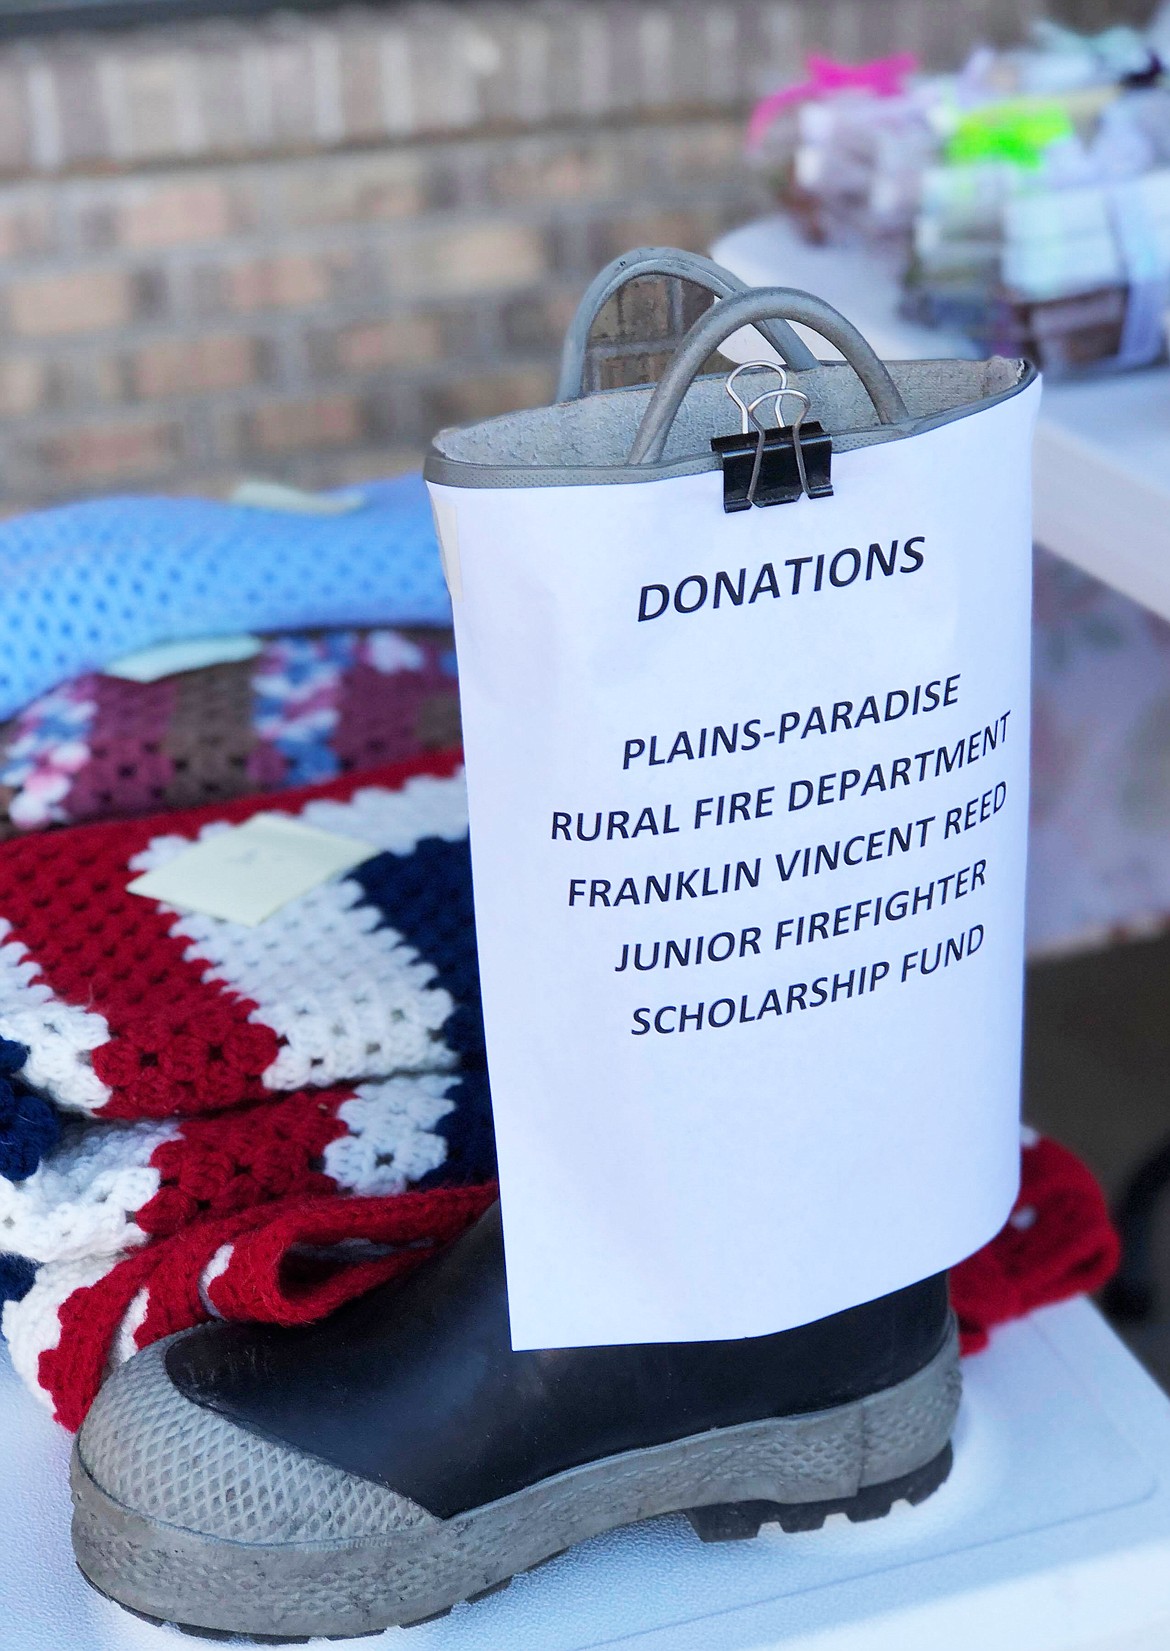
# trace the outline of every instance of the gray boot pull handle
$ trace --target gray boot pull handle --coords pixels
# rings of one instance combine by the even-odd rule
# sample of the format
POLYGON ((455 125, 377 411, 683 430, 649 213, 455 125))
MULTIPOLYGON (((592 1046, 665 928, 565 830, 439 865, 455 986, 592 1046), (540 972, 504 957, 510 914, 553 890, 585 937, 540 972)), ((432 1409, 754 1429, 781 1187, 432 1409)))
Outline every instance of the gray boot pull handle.
POLYGON ((857 328, 824 300, 801 290, 776 287, 757 289, 729 298, 697 320, 686 334, 648 404, 627 461, 631 465, 659 463, 670 432, 685 395, 710 355, 736 330, 772 318, 783 317, 809 327, 837 348, 857 373, 882 423, 892 424, 909 418, 907 408, 885 365, 857 328))
MULTIPOLYGON (((566 334, 555 400, 559 403, 579 398, 582 393, 586 352, 591 328, 604 305, 629 282, 647 276, 673 277, 696 284, 724 300, 750 290, 739 278, 704 256, 666 247, 637 248, 615 259, 601 271, 586 290, 566 334)), ((812 352, 784 320, 774 320, 759 330, 785 363, 794 370, 809 370, 817 364, 812 352)))

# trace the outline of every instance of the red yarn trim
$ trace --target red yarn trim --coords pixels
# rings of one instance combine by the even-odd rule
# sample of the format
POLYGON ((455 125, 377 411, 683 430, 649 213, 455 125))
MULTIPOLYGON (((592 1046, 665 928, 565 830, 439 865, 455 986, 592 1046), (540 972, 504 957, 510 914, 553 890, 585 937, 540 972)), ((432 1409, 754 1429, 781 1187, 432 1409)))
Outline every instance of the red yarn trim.
POLYGON ((376 1199, 290 1199, 221 1217, 207 1218, 122 1260, 95 1284, 75 1290, 59 1308, 60 1334, 57 1346, 40 1354, 37 1380, 53 1401, 55 1418, 72 1431, 80 1426, 105 1376, 115 1336, 140 1290, 147 1289, 147 1310, 134 1340, 143 1349, 162 1337, 205 1321, 210 1316, 200 1294, 200 1277, 224 1244, 234 1244, 228 1273, 214 1281, 208 1294, 218 1312, 231 1317, 258 1318, 293 1324, 314 1320, 387 1278, 409 1270, 472 1223, 498 1196, 494 1183, 471 1188, 443 1188, 376 1199), (331 1244, 357 1236, 411 1247, 397 1255, 334 1270, 313 1284, 299 1284, 282 1267, 282 1259, 293 1244, 331 1244), (227 1311, 233 1301, 244 1310, 227 1311))
POLYGON ((495 1183, 471 1187, 439 1189, 387 1198, 347 1198, 283 1205, 274 1220, 237 1238, 227 1268, 211 1284, 207 1293, 212 1305, 223 1318, 295 1325, 314 1322, 378 1284, 412 1270, 436 1248, 449 1243, 485 1212, 498 1195, 495 1183), (331 1265, 322 1265, 319 1251, 356 1238, 372 1244, 409 1246, 387 1256, 357 1262, 340 1257, 331 1265), (306 1266, 303 1251, 311 1246, 314 1264, 306 1266))
MULTIPOLYGON (((148 1310, 135 1338, 139 1347, 209 1317, 198 1284, 209 1262, 224 1245, 232 1245, 226 1268, 207 1288, 210 1302, 222 1317, 287 1324, 310 1323, 383 1280, 404 1273, 471 1224, 496 1197, 495 1185, 407 1193, 385 1198, 295 1196, 230 1215, 206 1217, 118 1263, 95 1285, 75 1291, 60 1308, 60 1345, 40 1355, 39 1382, 54 1400, 56 1417, 71 1429, 79 1426, 103 1379, 113 1338, 140 1289, 148 1289, 148 1310), (321 1252, 355 1237, 380 1245, 409 1246, 384 1257, 320 1267, 321 1252)), ((989 1245, 951 1271, 951 1290, 965 1354, 985 1346, 992 1327, 1041 1307, 1101 1288, 1118 1265, 1119 1247, 1100 1188, 1090 1171, 1058 1143, 1046 1140, 1024 1149, 1021 1190, 1014 1217, 989 1245)))
POLYGON ((53 1402, 55 1419, 72 1431, 79 1428, 105 1376, 114 1336, 138 1293, 150 1277, 157 1260, 149 1247, 116 1265, 95 1284, 75 1290, 58 1309, 60 1332, 57 1345, 40 1353, 37 1381, 53 1402))
POLYGON ((950 1276, 951 1300, 959 1321, 962 1352, 971 1353, 986 1347, 992 1328, 1042 1307, 1101 1289, 1113 1275, 1120 1261, 1120 1241, 1111 1223, 1104 1195, 1092 1173, 1075 1155, 1055 1141, 1045 1138, 1023 1151, 1021 1188, 1012 1218, 987 1246, 952 1269, 950 1276))

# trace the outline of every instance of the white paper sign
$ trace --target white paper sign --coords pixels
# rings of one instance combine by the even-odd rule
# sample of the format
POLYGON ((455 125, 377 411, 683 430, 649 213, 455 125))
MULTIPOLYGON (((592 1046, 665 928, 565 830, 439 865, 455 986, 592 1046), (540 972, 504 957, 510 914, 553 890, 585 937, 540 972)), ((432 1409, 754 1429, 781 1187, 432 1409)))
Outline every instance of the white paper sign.
POLYGON ((455 602, 485 1023, 500 1162, 513 1342, 518 1347, 728 1338, 780 1331, 873 1298, 949 1266, 993 1237, 1016 1196, 1028 741, 1031 432, 1039 385, 998 406, 914 438, 834 457, 835 497, 725 515, 718 472, 647 484, 525 490, 434 487, 440 521, 457 527, 462 596, 455 602))

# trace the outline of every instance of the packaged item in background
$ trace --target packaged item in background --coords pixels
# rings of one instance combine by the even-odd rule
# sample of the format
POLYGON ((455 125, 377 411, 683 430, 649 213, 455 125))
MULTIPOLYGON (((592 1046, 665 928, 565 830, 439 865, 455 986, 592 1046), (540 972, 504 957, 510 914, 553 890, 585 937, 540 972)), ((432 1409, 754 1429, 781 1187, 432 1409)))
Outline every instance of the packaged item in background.
POLYGON ((1098 84, 1052 95, 1025 95, 968 109, 956 122, 939 157, 923 174, 904 307, 912 318, 966 332, 978 349, 1025 354, 1052 375, 1142 366, 1159 358, 1163 345, 1160 317, 1170 290, 1170 90, 1153 82, 1125 88, 1098 84))
MULTIPOLYGON (((1170 294, 1170 166, 1164 165, 1128 178, 1056 188, 1005 163, 932 170, 924 181, 923 208, 915 233, 915 259, 906 281, 905 311, 916 319, 964 331, 982 351, 1023 354, 1055 377, 1087 369, 1108 370, 1146 365, 1160 358, 1164 345, 1162 317, 1170 294)), ((1170 155, 1170 98, 1166 99, 1166 136, 1170 155)))
POLYGON ((763 98, 752 114, 748 137, 748 158, 771 176, 781 200, 812 241, 839 244, 866 243, 902 255, 916 210, 918 177, 938 146, 929 118, 929 92, 910 82, 918 63, 912 53, 899 53, 854 68, 814 54, 807 59, 807 80, 763 98))
POLYGON ((1050 23, 1036 23, 1029 45, 1002 53, 981 47, 954 76, 916 76, 912 58, 897 55, 853 68, 811 56, 807 79, 761 100, 749 124, 748 155, 774 175, 781 200, 811 240, 864 246, 900 265, 907 279, 906 311, 913 319, 967 333, 977 351, 1022 354, 1054 374, 1145 365, 1160 356, 1170 275, 1165 180, 1170 173, 1170 89, 1163 85, 1163 57, 1170 32, 1169 9, 1144 32, 1124 27, 1085 37, 1050 23))

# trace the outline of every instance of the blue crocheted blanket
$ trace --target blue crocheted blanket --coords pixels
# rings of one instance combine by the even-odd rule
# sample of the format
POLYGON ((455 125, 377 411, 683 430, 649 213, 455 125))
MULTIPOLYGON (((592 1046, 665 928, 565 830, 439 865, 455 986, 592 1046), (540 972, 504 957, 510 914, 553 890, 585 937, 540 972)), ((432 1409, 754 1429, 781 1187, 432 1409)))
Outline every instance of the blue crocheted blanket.
POLYGON ((0 717, 5 719, 49 688, 128 653, 165 641, 250 630, 271 631, 352 625, 447 624, 451 614, 422 476, 415 474, 361 487, 362 505, 341 515, 315 516, 187 498, 120 497, 85 502, 10 519, 0 524, 0 717))

